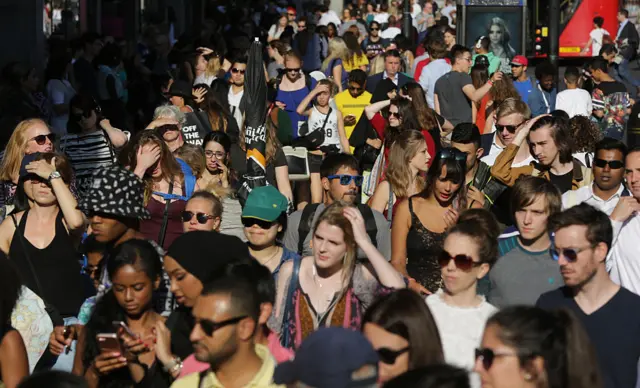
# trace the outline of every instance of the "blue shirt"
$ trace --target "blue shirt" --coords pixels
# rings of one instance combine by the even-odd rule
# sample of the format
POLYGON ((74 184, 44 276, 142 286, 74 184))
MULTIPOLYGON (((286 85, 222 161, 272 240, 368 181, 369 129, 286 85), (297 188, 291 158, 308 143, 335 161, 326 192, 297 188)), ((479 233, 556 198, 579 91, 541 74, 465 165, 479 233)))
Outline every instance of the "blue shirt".
POLYGON ((524 81, 514 81, 513 83, 515 87, 520 95, 523 102, 528 103, 529 96, 532 91, 533 91, 533 87, 532 83, 530 79, 528 79, 524 81))
POLYGON ((557 89, 554 89, 550 92, 543 89, 539 85, 533 89, 529 96, 528 104, 532 114, 532 118, 543 114, 549 113, 555 110, 555 106, 557 93, 557 89))

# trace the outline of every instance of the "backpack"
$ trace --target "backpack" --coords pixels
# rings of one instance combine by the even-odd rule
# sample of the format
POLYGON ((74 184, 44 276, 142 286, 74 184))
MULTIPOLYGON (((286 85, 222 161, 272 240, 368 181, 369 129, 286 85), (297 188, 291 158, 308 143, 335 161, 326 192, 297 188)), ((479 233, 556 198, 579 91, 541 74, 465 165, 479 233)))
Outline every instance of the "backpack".
POLYGON ((179 158, 176 158, 180 166, 184 176, 185 190, 185 194, 184 196, 173 194, 164 193, 158 192, 154 192, 154 194, 159 196, 168 201, 176 199, 186 201, 192 196, 195 190, 196 178, 192 171, 191 167, 183 160, 179 158))
MULTIPOLYGON (((305 240, 312 228, 311 224, 319 204, 309 204, 303 209, 298 229, 298 253, 302 255, 305 240)), ((377 247, 377 227, 372 209, 368 205, 358 204, 357 207, 363 216, 365 223, 366 231, 372 243, 377 247)))

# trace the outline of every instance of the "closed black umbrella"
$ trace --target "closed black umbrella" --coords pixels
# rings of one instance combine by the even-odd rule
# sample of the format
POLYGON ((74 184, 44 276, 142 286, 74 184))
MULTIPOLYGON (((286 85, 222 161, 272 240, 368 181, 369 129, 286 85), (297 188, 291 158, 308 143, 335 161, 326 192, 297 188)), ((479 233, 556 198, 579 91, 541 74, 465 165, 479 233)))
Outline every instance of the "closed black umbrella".
POLYGON ((268 185, 266 178, 266 125, 267 103, 267 85, 262 58, 262 46, 257 37, 250 47, 245 77, 244 95, 245 105, 245 141, 247 160, 246 174, 242 178, 242 184, 238 192, 238 197, 242 206, 253 188, 268 185))

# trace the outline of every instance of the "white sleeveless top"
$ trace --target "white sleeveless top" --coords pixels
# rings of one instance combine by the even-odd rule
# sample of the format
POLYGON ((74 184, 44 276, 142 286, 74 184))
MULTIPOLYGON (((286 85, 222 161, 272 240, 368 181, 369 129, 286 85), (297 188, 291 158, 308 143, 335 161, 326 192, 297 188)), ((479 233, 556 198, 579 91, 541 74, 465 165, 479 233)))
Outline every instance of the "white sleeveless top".
MULTIPOLYGON (((341 150, 341 145, 338 130, 338 126, 336 110, 332 108, 331 112, 324 128, 325 134, 325 140, 321 146, 326 146, 335 145, 341 150)), ((311 113, 308 119, 308 123, 309 133, 322 129, 326 116, 326 115, 320 112, 314 105, 312 108, 311 113)))

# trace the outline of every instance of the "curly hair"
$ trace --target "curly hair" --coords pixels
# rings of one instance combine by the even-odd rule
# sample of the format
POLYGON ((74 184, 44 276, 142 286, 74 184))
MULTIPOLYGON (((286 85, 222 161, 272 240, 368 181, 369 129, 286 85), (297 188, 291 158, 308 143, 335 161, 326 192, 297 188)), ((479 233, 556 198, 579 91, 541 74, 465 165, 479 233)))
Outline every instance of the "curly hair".
POLYGON ((577 115, 569 120, 570 132, 574 140, 574 152, 590 152, 594 150, 596 143, 603 137, 599 129, 594 122, 593 122, 586 116, 577 115))
POLYGON ((496 107, 500 105, 504 101, 509 98, 521 99, 520 95, 515 87, 511 78, 509 77, 503 77, 500 81, 495 81, 493 85, 490 90, 490 94, 493 101, 493 106, 496 107))

